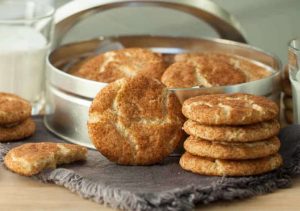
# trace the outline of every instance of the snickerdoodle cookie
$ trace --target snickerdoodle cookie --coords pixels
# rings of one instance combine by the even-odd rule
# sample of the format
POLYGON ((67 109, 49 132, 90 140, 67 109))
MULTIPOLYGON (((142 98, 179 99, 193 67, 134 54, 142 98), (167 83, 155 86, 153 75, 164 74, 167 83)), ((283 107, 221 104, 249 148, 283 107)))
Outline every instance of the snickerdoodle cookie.
POLYGON ((120 164, 135 165, 145 165, 157 163, 170 154, 176 147, 180 140, 183 133, 181 129, 184 119, 181 112, 181 105, 176 96, 172 93, 159 81, 153 78, 149 78, 140 75, 136 77, 126 78, 118 80, 110 84, 99 92, 93 101, 89 111, 88 129, 90 138, 97 149, 110 160, 120 164))
POLYGON ((164 61, 161 55, 153 52, 149 50, 141 48, 128 48, 119 50, 110 51, 91 58, 80 64, 79 70, 74 72, 73 74, 80 77, 101 82, 105 82, 109 83, 122 78, 135 76, 139 74, 156 78, 160 79, 165 69, 164 61))
POLYGON ((238 72, 239 72, 243 73, 246 80, 247 81, 252 81, 261 79, 266 77, 272 74, 272 72, 268 70, 264 67, 255 63, 244 57, 239 56, 231 54, 229 54, 218 52, 211 52, 209 53, 192 53, 178 54, 174 57, 175 62, 188 62, 192 61, 196 58, 198 57, 202 57, 208 60, 216 61, 228 64, 238 72))
POLYGON ((193 58, 183 62, 177 62, 171 65, 164 73, 161 80, 167 87, 172 88, 184 88, 196 86, 205 87, 209 87, 229 85, 237 84, 246 82, 246 78, 244 74, 240 71, 236 69, 232 65, 228 64, 217 58, 205 56, 194 56, 193 58))
POLYGON ((277 135, 280 129, 280 124, 276 119, 249 125, 237 126, 229 126, 223 125, 219 126, 207 125, 200 124, 195 121, 188 119, 184 124, 183 128, 187 134, 200 138, 212 141, 236 142, 251 142, 266 139, 277 135))
POLYGON ((5 126, 0 126, 0 142, 4 142, 13 141, 19 140, 30 136, 35 132, 36 126, 34 121, 30 118, 29 118, 24 121, 16 125, 7 127, 5 126))
POLYGON ((268 172, 278 168, 282 165, 282 160, 281 155, 277 154, 262 158, 247 160, 226 160, 207 158, 195 156, 187 152, 186 151, 180 159, 180 166, 184 169, 196 173, 205 175, 224 176, 245 176, 256 175, 268 172))
POLYGON ((292 91, 291 84, 289 80, 290 79, 283 79, 282 84, 282 88, 284 93, 289 96, 292 96, 292 91))
POLYGON ((29 143, 21 145, 10 150, 4 158, 4 162, 8 169, 12 171, 21 175, 30 176, 40 173, 42 170, 50 168, 56 168, 57 165, 66 164, 76 161, 82 160, 86 160, 87 149, 84 147, 71 144, 55 143, 45 142, 40 143, 29 143))
POLYGON ((201 124, 212 125, 241 125, 252 124, 273 119, 278 116, 279 109, 276 103, 264 97, 247 94, 239 93, 233 94, 219 94, 205 95, 194 97, 184 101, 182 109, 183 114, 188 118, 196 121, 201 124))
POLYGON ((12 125, 23 121, 31 116, 31 106, 29 102, 13 94, 5 93, 1 93, 0 91, 0 125, 12 125))
POLYGON ((292 97, 285 95, 284 96, 283 101, 285 108, 286 109, 293 110, 293 102, 292 97))
POLYGON ((285 118, 288 123, 293 123, 293 118, 294 120, 293 114, 293 110, 286 109, 284 112, 284 114, 285 118))
POLYGON ((208 157, 218 159, 224 159, 239 160, 260 158, 275 154, 279 150, 280 146, 280 141, 277 137, 273 137, 269 139, 248 143, 240 143, 218 142, 210 141, 190 136, 184 143, 184 147, 187 152, 196 156, 204 157, 208 157))
POLYGON ((285 64, 284 69, 282 73, 282 78, 289 79, 289 68, 287 64, 286 66, 285 64))

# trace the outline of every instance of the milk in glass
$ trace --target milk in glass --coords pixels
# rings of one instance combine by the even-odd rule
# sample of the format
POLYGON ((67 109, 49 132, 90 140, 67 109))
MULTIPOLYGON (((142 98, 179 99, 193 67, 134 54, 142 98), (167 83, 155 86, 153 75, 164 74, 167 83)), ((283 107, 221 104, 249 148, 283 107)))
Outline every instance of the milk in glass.
POLYGON ((32 103, 33 107, 41 100, 44 83, 44 76, 45 62, 48 46, 47 41, 42 34, 29 26, 8 25, 10 26, 0 25, 0 91, 5 92, 14 93, 28 100, 32 103))
POLYGON ((294 39, 289 42, 288 49, 288 62, 289 74, 292 87, 293 109, 293 122, 297 124, 300 124, 300 39, 294 39))

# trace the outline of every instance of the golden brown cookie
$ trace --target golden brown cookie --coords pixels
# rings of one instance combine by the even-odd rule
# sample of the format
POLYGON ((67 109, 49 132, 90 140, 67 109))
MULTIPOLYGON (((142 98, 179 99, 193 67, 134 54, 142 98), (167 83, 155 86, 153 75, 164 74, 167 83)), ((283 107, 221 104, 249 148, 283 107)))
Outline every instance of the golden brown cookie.
POLYGON ((92 57, 89 57, 85 58, 81 58, 83 59, 78 58, 73 64, 69 65, 69 62, 67 68, 65 66, 65 70, 64 67, 61 67, 61 69, 63 69, 70 74, 74 75, 78 74, 77 73, 83 65, 89 61, 92 57))
POLYGON ((293 100, 291 96, 284 95, 283 101, 285 109, 292 110, 293 110, 293 100))
POLYGON ((247 160, 226 160, 207 158, 195 156, 187 152, 185 152, 180 159, 180 165, 184 170, 190 171, 194 173, 206 175, 221 176, 247 176, 256 175, 268 172, 278 168, 282 165, 282 160, 281 155, 277 154, 262 158, 247 160))
POLYGON ((4 142, 15 141, 28 137, 34 134, 36 127, 35 122, 30 118, 29 118, 24 121, 16 125, 10 127, 0 126, 0 142, 4 142))
POLYGON ((294 122, 293 119, 294 118, 293 115, 293 111, 291 110, 286 110, 285 108, 284 113, 284 115, 287 122, 287 123, 292 124, 294 122))
POLYGON ((187 100, 183 103, 182 111, 185 116, 190 119, 196 121, 201 124, 214 125, 241 125, 252 124, 273 119, 275 119, 278 115, 279 109, 276 103, 264 97, 247 94, 239 93, 233 94, 222 94, 204 95, 191 98, 187 100))
POLYGON ((181 105, 176 96, 172 93, 160 82, 153 78, 148 78, 144 76, 137 76, 116 81, 110 84, 99 92, 93 101, 89 111, 88 129, 90 138, 97 149, 106 157, 110 160, 120 164, 137 165, 145 165, 157 163, 170 154, 175 149, 179 142, 183 132, 181 129, 184 119, 181 112, 181 105))
POLYGON ((4 162, 8 169, 12 171, 21 175, 30 176, 40 173, 42 170, 51 168, 54 169, 58 165, 71 163, 72 162, 86 159, 87 149, 84 147, 71 144, 55 143, 45 142, 40 143, 29 143, 21 145, 10 150, 4 158, 4 162))
POLYGON ((196 156, 213 158, 218 159, 222 159, 239 160, 260 158, 275 154, 279 150, 280 146, 280 140, 276 137, 272 137, 272 138, 260 141, 248 143, 241 143, 217 142, 201 139, 190 136, 184 143, 184 147, 187 152, 196 156))
POLYGON ((209 87, 229 85, 237 84, 246 82, 246 78, 244 74, 230 65, 218 59, 218 58, 202 56, 196 56, 191 59, 184 62, 178 62, 171 65, 164 73, 161 80, 167 87, 172 88, 184 88, 197 86, 204 87, 209 87))
POLYGON ((286 79, 282 79, 282 86, 283 92, 286 94, 284 95, 291 96, 292 96, 292 89, 290 80, 285 78, 286 79))
POLYGON ((282 78, 284 79, 288 79, 289 81, 289 72, 288 65, 285 65, 284 67, 284 71, 282 73, 282 78))
POLYGON ((205 59, 214 60, 224 63, 225 63, 233 67, 235 70, 243 73, 245 77, 246 81, 252 81, 261 79, 266 77, 272 74, 272 72, 268 70, 264 67, 256 64, 254 63, 250 60, 244 57, 238 56, 231 54, 227 54, 219 52, 214 52, 216 53, 210 52, 212 53, 192 53, 178 54, 174 57, 175 62, 183 62, 190 61, 197 57, 204 57, 205 59))
POLYGON ((31 116, 31 106, 29 102, 13 94, 6 93, 0 92, 0 125, 8 125, 15 124, 19 122, 23 121, 31 116))
POLYGON ((162 58, 163 58, 165 64, 165 68, 169 67, 170 65, 174 63, 174 60, 175 54, 162 54, 162 58))
POLYGON ((139 74, 160 79, 165 69, 165 65, 162 56, 149 50, 140 48, 129 48, 107 52, 94 57, 81 64, 79 70, 73 74, 80 77, 101 82, 105 82, 109 83, 122 78, 135 76, 139 74))
POLYGON ((269 121, 248 125, 236 126, 229 126, 221 125, 223 126, 202 125, 194 121, 189 119, 184 123, 183 130, 190 135, 200 138, 212 141, 236 142, 251 142, 266 139, 277 135, 280 129, 280 125, 278 121, 274 119, 269 121))

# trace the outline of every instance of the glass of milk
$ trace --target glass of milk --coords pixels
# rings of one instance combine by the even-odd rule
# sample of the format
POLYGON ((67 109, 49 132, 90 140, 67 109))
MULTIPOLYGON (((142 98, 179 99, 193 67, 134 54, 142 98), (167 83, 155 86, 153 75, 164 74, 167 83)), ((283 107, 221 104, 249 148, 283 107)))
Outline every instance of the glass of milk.
POLYGON ((47 54, 50 48, 53 29, 53 20, 54 8, 49 4, 43 4, 43 1, 28 1, 26 0, 18 1, 5 0, 0 2, 0 92, 14 93, 26 99, 31 102, 33 109, 33 114, 38 114, 42 112, 43 106, 43 101, 45 78, 45 63, 47 54))
POLYGON ((300 124, 300 39, 294 39, 289 42, 288 55, 288 57, 289 75, 292 87, 293 103, 294 123, 299 124, 300 124))

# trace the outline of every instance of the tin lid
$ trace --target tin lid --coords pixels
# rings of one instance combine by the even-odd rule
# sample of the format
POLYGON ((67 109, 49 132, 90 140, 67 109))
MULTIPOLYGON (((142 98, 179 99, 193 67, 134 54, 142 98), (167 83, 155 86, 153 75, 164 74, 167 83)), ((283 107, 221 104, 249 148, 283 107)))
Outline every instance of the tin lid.
POLYGON ((123 7, 130 7, 153 6, 172 9, 190 14, 205 22, 213 28, 218 33, 221 38, 246 43, 242 30, 237 20, 225 10, 213 2, 208 0, 136 0, 86 0, 82 1, 74 0, 57 9, 55 16, 55 25, 56 27, 53 47, 57 47, 60 43, 67 32, 75 25, 83 19, 100 12, 111 9, 123 7))

